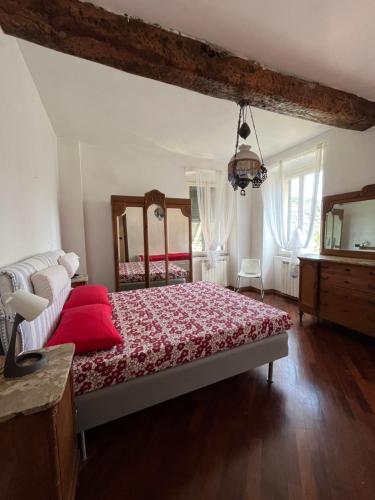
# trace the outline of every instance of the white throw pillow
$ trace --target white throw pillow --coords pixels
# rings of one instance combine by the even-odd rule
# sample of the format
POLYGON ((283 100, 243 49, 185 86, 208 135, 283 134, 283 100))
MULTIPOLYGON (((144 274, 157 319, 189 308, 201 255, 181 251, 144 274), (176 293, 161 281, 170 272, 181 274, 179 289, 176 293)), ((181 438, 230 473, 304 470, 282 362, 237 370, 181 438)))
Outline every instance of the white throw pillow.
POLYGON ((35 294, 48 300, 50 305, 52 304, 61 291, 70 284, 70 279, 64 266, 60 265, 56 265, 47 268, 41 271, 34 273, 31 278, 35 294))
POLYGON ((76 272, 79 266, 79 259, 78 255, 73 252, 70 252, 65 254, 59 258, 59 264, 65 267, 69 277, 72 278, 76 272))

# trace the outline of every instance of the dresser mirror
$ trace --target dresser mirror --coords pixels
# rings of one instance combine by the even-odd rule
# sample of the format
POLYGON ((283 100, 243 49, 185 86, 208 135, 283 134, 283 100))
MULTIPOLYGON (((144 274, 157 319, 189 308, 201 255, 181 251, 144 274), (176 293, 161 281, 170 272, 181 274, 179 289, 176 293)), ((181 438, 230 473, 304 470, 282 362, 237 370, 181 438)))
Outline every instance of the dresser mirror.
POLYGON ((123 196, 113 195, 111 198, 116 290, 125 291, 148 287, 155 287, 188 282, 192 281, 191 205, 191 199, 167 198, 157 190, 153 190, 142 196, 123 196))
POLYGON ((361 191, 341 194, 323 198, 322 239, 322 248, 321 253, 324 255, 339 255, 347 257, 375 258, 375 185, 370 185, 364 187, 361 191))

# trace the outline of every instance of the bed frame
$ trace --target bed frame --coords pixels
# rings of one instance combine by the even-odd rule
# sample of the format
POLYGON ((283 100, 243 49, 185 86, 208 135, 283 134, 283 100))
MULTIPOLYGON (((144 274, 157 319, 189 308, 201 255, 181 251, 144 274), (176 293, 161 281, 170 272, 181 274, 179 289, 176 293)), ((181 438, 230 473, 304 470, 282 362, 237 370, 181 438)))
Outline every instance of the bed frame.
POLYGON ((265 339, 247 344, 194 361, 155 373, 101 389, 89 392, 75 397, 77 413, 77 426, 81 438, 82 456, 84 460, 87 458, 85 436, 85 431, 92 428, 162 402, 236 375, 268 363, 268 383, 272 383, 274 361, 288 355, 288 336, 286 332, 265 339))
MULTIPOLYGON (((288 336, 286 332, 274 336, 237 347, 191 362, 87 393, 75 397, 77 412, 77 429, 81 437, 83 459, 86 459, 85 431, 92 428, 151 406, 198 389, 268 363, 268 382, 272 383, 273 362, 288 355, 288 336)), ((31 277, 33 273, 58 263, 58 259, 64 253, 61 249, 38 255, 7 267, 0 269, 0 295, 19 289, 33 291, 31 277)), ((38 349, 44 345, 50 334, 55 328, 68 292, 64 289, 56 302, 49 307, 31 324, 23 323, 32 330, 25 332, 21 330, 21 344, 27 349, 38 349)), ((12 326, 12 321, 2 308, 0 300, 0 335, 5 352, 8 344, 8 336, 12 326)))

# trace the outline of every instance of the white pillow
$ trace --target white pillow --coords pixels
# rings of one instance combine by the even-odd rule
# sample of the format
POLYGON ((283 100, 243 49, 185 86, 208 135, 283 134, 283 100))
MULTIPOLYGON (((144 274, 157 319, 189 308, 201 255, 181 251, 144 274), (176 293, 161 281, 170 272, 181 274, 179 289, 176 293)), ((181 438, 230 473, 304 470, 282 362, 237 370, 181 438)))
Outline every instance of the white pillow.
POLYGON ((56 265, 47 268, 41 271, 34 273, 31 278, 35 294, 48 300, 50 306, 59 294, 70 282, 68 274, 64 266, 60 265, 56 265))
POLYGON ((70 252, 65 254, 59 258, 59 264, 65 267, 69 277, 72 278, 76 272, 79 266, 79 259, 78 255, 73 252, 70 252))

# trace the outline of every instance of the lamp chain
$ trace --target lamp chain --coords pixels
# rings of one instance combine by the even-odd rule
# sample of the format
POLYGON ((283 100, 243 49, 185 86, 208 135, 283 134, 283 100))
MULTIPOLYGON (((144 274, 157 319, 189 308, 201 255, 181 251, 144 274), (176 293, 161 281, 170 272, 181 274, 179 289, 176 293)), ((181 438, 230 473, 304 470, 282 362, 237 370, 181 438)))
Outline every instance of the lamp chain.
POLYGON ((236 141, 235 149, 235 153, 234 157, 236 158, 237 153, 238 149, 239 138, 239 134, 241 119, 241 117, 243 110, 242 106, 240 106, 240 110, 239 115, 237 128, 236 141))
POLYGON ((256 129, 254 120, 252 110, 250 105, 249 104, 249 108, 252 122, 254 130, 257 143, 258 149, 260 154, 260 158, 261 160, 262 166, 264 166, 264 162, 262 152, 259 143, 257 131, 256 129))

